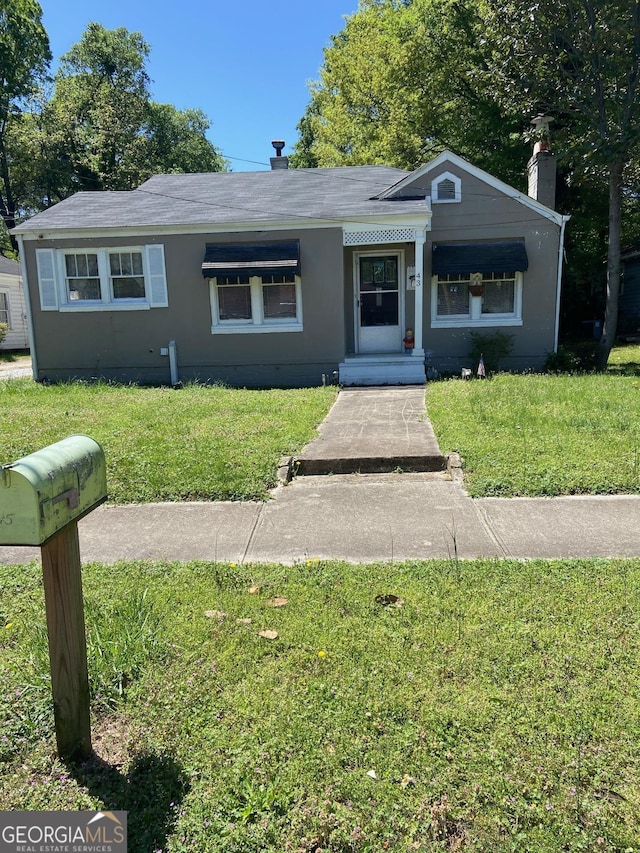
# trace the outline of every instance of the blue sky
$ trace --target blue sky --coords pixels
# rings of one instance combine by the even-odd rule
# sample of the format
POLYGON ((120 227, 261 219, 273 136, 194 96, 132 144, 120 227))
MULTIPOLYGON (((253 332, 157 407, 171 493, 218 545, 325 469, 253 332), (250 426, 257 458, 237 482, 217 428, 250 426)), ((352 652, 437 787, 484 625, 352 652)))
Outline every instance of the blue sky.
POLYGON ((95 21, 110 29, 120 27, 141 32, 151 49, 148 66, 153 100, 174 105, 178 108, 202 108, 212 123, 208 136, 229 160, 234 172, 268 168, 272 139, 284 139, 287 144, 284 154, 290 153, 297 136, 296 126, 309 100, 308 82, 316 79, 323 60, 323 49, 344 26, 344 17, 357 11, 357 0, 300 0, 296 3, 286 3, 281 0, 171 0, 39 0, 55 61, 82 37, 88 22, 95 21))

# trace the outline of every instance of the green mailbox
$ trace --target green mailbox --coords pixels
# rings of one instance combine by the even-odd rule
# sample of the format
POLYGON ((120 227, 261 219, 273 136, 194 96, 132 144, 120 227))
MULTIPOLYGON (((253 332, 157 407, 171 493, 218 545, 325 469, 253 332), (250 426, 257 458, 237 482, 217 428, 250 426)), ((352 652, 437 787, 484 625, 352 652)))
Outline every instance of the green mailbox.
POLYGON ((0 467, 0 545, 41 545, 71 522, 80 518, 107 499, 105 453, 96 441, 86 435, 73 435, 14 462, 0 467))

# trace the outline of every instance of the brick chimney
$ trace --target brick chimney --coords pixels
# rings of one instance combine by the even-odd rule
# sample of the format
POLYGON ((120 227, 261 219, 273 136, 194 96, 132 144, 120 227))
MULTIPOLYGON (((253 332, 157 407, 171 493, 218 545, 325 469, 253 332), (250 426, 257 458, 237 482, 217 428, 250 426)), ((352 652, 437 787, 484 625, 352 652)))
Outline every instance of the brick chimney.
POLYGON ((551 116, 540 115, 532 120, 532 124, 536 129, 537 140, 534 146, 533 155, 527 164, 528 180, 528 196, 555 210, 556 192, 556 159, 551 147, 549 136, 549 124, 553 120, 551 116))
POLYGON ((276 152, 276 156, 270 158, 271 169, 274 170, 284 169, 285 170, 289 168, 289 162, 287 157, 282 157, 282 150, 285 146, 285 142, 281 140, 273 140, 271 143, 276 152))

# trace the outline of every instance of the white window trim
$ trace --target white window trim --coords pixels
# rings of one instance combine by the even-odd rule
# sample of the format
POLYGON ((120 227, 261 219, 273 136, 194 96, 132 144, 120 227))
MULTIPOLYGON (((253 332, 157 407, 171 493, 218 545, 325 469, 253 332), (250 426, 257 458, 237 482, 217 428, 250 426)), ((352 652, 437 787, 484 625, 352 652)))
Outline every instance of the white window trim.
POLYGON ((146 252, 143 246, 116 247, 102 248, 87 247, 76 249, 72 248, 62 249, 57 252, 56 257, 59 288, 59 304, 61 312, 78 311, 117 310, 147 310, 151 307, 148 296, 149 282, 149 272, 147 264, 146 252), (110 273, 109 254, 124 252, 138 252, 142 255, 143 273, 145 284, 145 298, 136 298, 114 299, 110 273), (65 256, 74 254, 96 254, 98 261, 98 272, 100 280, 101 296, 100 300, 70 300, 66 279, 65 256))
POLYGON ((433 179, 431 185, 431 198, 432 204, 445 204, 460 203, 462 199, 461 192, 461 178, 449 172, 443 172, 433 179), (438 199, 438 185, 446 180, 453 182, 455 189, 455 197, 452 199, 438 199))
MULTIPOLYGON (((212 318, 211 333, 216 335, 225 334, 251 334, 289 332, 303 332, 301 278, 297 274, 295 278, 296 308, 296 318, 270 319, 265 319, 263 315, 262 284, 262 276, 249 276, 249 283, 250 291, 252 316, 250 320, 239 319, 227 320, 221 320, 219 315, 217 278, 210 278, 210 299, 212 318)), ((271 286, 265 283, 265 287, 271 286)))
MULTIPOLYGON (((8 326, 8 330, 13 330, 12 323, 11 299, 11 295, 9 291, 4 289, 0 289, 0 296, 4 295, 6 299, 6 304, 7 318, 6 322, 8 326)), ((0 318, 0 323, 4 322, 1 317, 0 318)))
POLYGON ((164 262, 164 248, 162 244, 147 244, 149 245, 96 247, 92 246, 37 250, 38 274, 41 302, 41 310, 54 310, 63 313, 80 313, 102 311, 134 311, 162 307, 168 307, 166 277, 164 262), (98 258, 98 272, 100 280, 101 298, 93 300, 71 300, 67 289, 65 256, 74 254, 96 254, 98 258), (116 299, 113 296, 109 260, 110 253, 137 252, 141 254, 146 296, 142 297, 116 299))
POLYGON ((517 271, 515 275, 514 298, 514 311, 507 314, 482 314, 482 297, 469 294, 470 312, 466 315, 456 315, 444 317, 437 315, 438 297, 438 275, 432 276, 431 300, 431 328, 496 327, 523 326, 522 313, 523 274, 517 271))

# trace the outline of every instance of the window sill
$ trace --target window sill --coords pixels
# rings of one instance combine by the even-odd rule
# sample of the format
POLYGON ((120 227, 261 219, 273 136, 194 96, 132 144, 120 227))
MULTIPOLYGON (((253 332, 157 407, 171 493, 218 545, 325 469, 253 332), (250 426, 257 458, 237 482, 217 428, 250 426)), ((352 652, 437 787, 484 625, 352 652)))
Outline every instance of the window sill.
POLYGON ((278 333, 284 332, 288 333, 293 332, 302 332, 303 328, 302 324, 296 323, 287 323, 285 324, 266 324, 244 325, 212 325, 211 330, 212 335, 247 334, 278 333))
POLYGON ((489 319, 473 320, 468 317, 443 320, 445 319, 440 319, 432 320, 431 324, 431 328, 436 328, 495 327, 522 326, 523 322, 521 318, 507 318, 493 317, 489 319))
POLYGON ((77 305, 68 303, 60 306, 58 310, 62 313, 106 312, 117 311, 129 311, 150 310, 150 305, 146 302, 130 302, 125 304, 113 303, 92 303, 77 305))

